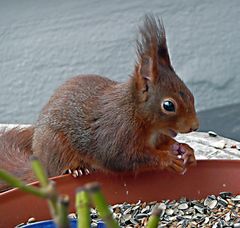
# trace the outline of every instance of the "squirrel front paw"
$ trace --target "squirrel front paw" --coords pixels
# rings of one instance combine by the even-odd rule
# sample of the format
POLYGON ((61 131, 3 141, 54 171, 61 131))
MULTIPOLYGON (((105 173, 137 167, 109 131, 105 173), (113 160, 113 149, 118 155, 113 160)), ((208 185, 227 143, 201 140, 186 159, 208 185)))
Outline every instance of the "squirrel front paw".
POLYGON ((185 166, 192 166, 196 165, 196 161, 194 153, 194 151, 188 144, 182 143, 176 143, 172 145, 173 154, 174 154, 178 156, 182 159, 185 166))
POLYGON ((159 159, 160 167, 161 169, 165 169, 172 172, 179 173, 184 173, 186 172, 185 163, 184 165, 184 160, 178 157, 178 155, 170 152, 168 151, 161 151, 161 153, 159 153, 159 159))

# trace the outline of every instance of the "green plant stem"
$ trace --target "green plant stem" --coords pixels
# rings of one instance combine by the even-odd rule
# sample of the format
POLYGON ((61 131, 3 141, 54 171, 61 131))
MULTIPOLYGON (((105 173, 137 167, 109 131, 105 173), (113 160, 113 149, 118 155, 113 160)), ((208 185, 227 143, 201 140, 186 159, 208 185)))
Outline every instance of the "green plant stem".
POLYGON ((80 187, 82 188, 78 188, 76 194, 76 202, 75 202, 77 214, 78 220, 77 225, 78 223, 78 228, 90 228, 91 223, 90 220, 90 208, 89 210, 90 201, 89 196, 85 188, 80 187))
POLYGON ((26 184, 15 177, 6 171, 0 169, 0 179, 4 181, 12 187, 18 188, 25 192, 27 192, 39 197, 43 198, 47 198, 48 197, 48 193, 45 191, 36 187, 31 186, 27 186, 26 184))
POLYGON ((48 180, 47 174, 46 173, 41 163, 37 157, 35 156, 31 156, 31 161, 32 169, 40 183, 42 189, 47 189, 45 190, 49 193, 48 202, 50 210, 51 213, 54 220, 57 221, 58 216, 59 218, 58 211, 58 207, 57 203, 58 195, 56 191, 55 184, 54 182, 48 180))
POLYGON ((151 215, 148 221, 146 228, 157 228, 158 226, 158 224, 160 220, 160 215, 162 214, 162 210, 160 208, 156 207, 153 210, 151 215))
POLYGON ((10 186, 19 188, 21 190, 32 194, 36 196, 48 199, 49 208, 53 218, 57 225, 61 228, 67 228, 71 226, 69 226, 68 215, 68 209, 69 201, 68 197, 59 197, 57 191, 56 192, 55 182, 51 181, 48 180, 46 173, 43 168, 40 162, 37 158, 33 156, 31 159, 31 162, 33 171, 38 179, 41 187, 39 188, 33 186, 29 186, 20 180, 9 173, 1 169, 0 170, 0 179, 4 181, 10 185, 10 186))
POLYGON ((33 156, 31 156, 31 160, 32 170, 34 171, 35 175, 39 181, 42 187, 47 187, 49 182, 48 179, 47 175, 42 165, 37 157, 33 156))
POLYGON ((95 205, 98 211, 100 216, 104 221, 107 227, 112 228, 120 228, 120 227, 116 221, 114 220, 111 212, 105 199, 105 198, 100 189, 100 187, 98 183, 89 183, 91 184, 86 184, 85 186, 90 195, 92 201, 95 205))
POLYGON ((58 217, 58 196, 59 198, 57 191, 56 192, 55 182, 51 181, 50 181, 47 187, 44 188, 47 189, 48 189, 49 196, 48 199, 48 203, 50 210, 51 214, 54 219, 58 217))
POLYGON ((69 199, 69 197, 67 196, 59 196, 58 201, 58 219, 57 223, 59 228, 69 228, 70 226, 68 216, 69 199))

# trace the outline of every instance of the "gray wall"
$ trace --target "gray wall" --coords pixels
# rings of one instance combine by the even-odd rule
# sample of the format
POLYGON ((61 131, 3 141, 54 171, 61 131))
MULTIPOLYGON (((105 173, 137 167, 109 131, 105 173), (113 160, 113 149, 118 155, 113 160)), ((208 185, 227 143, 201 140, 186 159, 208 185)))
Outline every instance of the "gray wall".
POLYGON ((119 1, 108 0, 104 1, 70 0, 43 0, 39 1, 31 0, 0 0, 0 123, 31 123, 35 121, 40 110, 54 90, 58 86, 68 78, 81 73, 95 73, 105 75, 120 81, 126 80, 133 70, 135 58, 134 43, 137 27, 145 13, 152 12, 162 17, 165 24, 170 52, 173 65, 176 71, 183 79, 195 95, 196 99, 197 110, 204 110, 215 107, 240 102, 239 90, 240 82, 240 1, 236 0, 223 0, 214 1, 184 0, 180 1, 164 0, 143 1, 145 0, 119 1))

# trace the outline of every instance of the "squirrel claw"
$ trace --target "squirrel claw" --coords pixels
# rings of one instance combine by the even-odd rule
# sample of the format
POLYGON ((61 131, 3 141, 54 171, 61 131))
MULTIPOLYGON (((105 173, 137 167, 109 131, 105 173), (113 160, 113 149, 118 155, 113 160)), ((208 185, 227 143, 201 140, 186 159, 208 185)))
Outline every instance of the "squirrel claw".
POLYGON ((72 170, 70 169, 66 170, 67 171, 63 174, 72 174, 72 170))
POLYGON ((79 176, 82 176, 82 171, 80 170, 74 170, 72 174, 73 177, 76 178, 79 176))
POLYGON ((75 170, 68 169, 66 172, 66 174, 70 174, 75 178, 85 175, 89 175, 91 173, 89 169, 85 168, 84 169, 80 168, 75 170))
POLYGON ((187 168, 185 168, 181 174, 182 175, 183 175, 187 172, 187 168))
POLYGON ((182 155, 182 158, 184 162, 183 162, 185 166, 189 161, 189 154, 186 153, 182 155))
POLYGON ((84 171, 85 171, 85 175, 89 175, 90 173, 89 169, 86 168, 84 171))

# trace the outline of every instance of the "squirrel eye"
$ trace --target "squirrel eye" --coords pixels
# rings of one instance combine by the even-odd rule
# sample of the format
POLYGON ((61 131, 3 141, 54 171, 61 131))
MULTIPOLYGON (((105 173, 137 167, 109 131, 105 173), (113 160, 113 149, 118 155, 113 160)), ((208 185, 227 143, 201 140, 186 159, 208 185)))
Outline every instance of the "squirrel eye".
POLYGON ((163 109, 167 112, 175 112, 175 106, 173 102, 169 100, 165 100, 162 105, 163 109))

